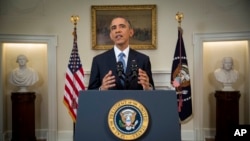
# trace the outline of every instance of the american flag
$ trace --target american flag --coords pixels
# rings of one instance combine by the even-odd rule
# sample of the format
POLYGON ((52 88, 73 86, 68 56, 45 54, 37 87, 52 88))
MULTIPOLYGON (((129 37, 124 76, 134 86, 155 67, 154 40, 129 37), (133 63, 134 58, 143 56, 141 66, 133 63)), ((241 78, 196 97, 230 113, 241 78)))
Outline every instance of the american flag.
POLYGON ((84 90, 85 90, 84 79, 84 72, 78 52, 77 39, 76 28, 75 26, 73 34, 74 36, 73 48, 71 53, 68 66, 66 71, 66 75, 64 91, 64 97, 63 101, 66 106, 73 121, 75 124, 77 115, 78 101, 79 91, 84 90))
POLYGON ((178 38, 177 42, 174 56, 173 61, 171 73, 171 83, 173 87, 175 87, 176 92, 177 96, 178 106, 179 117, 181 122, 183 122, 190 118, 192 114, 191 87, 191 83, 189 71, 188 66, 187 56, 186 55, 184 43, 182 36, 182 30, 180 26, 178 29, 178 38))

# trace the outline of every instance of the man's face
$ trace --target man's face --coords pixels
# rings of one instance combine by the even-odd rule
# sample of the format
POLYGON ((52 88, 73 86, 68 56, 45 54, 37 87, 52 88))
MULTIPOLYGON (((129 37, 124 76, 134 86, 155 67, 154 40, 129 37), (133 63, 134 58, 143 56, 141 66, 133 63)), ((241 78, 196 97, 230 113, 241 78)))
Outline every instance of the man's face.
POLYGON ((125 19, 121 18, 116 18, 111 22, 110 31, 110 37, 111 39, 115 44, 116 45, 121 49, 123 50, 124 49, 129 45, 129 38, 133 36, 133 29, 130 28, 129 24, 125 19))

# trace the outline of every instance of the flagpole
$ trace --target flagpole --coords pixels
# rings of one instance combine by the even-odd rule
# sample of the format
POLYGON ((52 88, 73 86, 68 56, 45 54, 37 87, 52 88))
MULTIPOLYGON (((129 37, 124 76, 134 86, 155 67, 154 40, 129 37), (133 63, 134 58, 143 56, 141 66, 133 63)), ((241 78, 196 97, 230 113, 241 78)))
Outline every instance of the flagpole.
MULTIPOLYGON (((182 35, 183 31, 181 27, 181 24, 182 20, 184 17, 183 13, 179 12, 177 12, 175 17, 178 23, 178 37, 179 35, 178 39, 180 39, 179 42, 183 41, 182 40, 181 37, 182 39, 182 35)), ((182 95, 180 92, 179 96, 178 109, 179 111, 182 105, 182 95)), ((182 57, 181 51, 182 52, 181 50, 182 46, 181 48, 181 43, 179 43, 180 47, 179 45, 179 52, 180 56, 179 54, 180 59, 180 63, 178 64, 182 64, 181 60, 182 60, 181 56, 182 57)), ((181 133, 181 123, 179 123, 180 131, 181 133)), ((180 88, 180 91, 182 91, 182 88, 180 88)), ((179 66, 182 67, 182 65, 179 66)), ((182 70, 182 68, 179 69, 182 70)))
MULTIPOLYGON (((181 24, 182 20, 184 17, 183 13, 179 12, 177 12, 175 17, 178 23, 179 23, 178 28, 178 34, 179 50, 179 59, 180 57, 179 61, 180 59, 179 65, 180 63, 180 70, 182 70, 182 45, 181 47, 182 43, 181 45, 182 39, 182 31, 181 24)), ((183 103, 182 94, 180 92, 182 92, 182 87, 179 88, 179 93, 180 93, 179 96, 178 109, 180 113, 182 105, 183 104, 182 101, 183 103)))
MULTIPOLYGON (((72 15, 70 19, 71 21, 74 25, 74 30, 72 34, 74 38, 74 44, 77 40, 76 27, 77 23, 80 19, 78 15, 72 15)), ((74 141, 75 135, 75 122, 73 122, 73 141, 74 141)))

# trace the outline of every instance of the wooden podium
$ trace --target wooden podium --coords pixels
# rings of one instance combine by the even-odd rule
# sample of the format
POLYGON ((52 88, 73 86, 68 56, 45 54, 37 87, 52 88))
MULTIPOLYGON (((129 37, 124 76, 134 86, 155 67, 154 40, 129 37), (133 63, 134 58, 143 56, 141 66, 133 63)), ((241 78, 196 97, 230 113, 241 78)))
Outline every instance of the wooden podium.
POLYGON ((13 92, 11 93, 12 107, 12 140, 10 141, 36 141, 35 130, 35 99, 36 97, 35 92, 13 92))
POLYGON ((216 104, 216 132, 215 141, 228 141, 230 136, 230 131, 231 127, 239 124, 239 104, 240 92, 238 91, 217 91, 215 92, 216 104))

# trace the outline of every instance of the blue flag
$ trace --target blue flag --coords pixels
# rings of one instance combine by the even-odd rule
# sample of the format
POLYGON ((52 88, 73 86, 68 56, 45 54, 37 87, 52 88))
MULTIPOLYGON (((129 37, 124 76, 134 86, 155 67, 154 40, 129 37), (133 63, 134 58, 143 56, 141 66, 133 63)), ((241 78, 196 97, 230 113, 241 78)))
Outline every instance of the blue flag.
POLYGON ((174 88, 175 88, 177 96, 178 107, 179 117, 181 122, 187 120, 192 114, 192 108, 191 89, 191 84, 189 71, 188 66, 188 62, 187 60, 185 48, 182 36, 182 30, 179 26, 178 31, 178 38, 174 55, 171 73, 171 83, 174 88))

